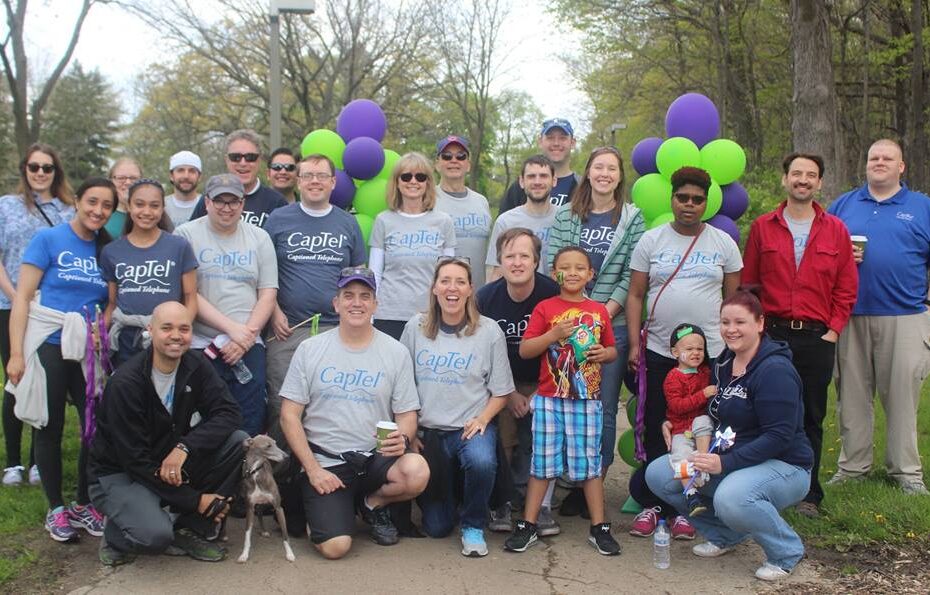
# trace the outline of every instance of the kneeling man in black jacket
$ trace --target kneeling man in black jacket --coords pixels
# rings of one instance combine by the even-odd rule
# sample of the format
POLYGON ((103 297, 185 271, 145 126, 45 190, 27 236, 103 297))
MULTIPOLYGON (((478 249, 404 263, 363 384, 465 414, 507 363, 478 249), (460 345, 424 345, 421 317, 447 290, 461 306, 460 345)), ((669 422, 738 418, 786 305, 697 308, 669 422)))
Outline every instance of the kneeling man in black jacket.
POLYGON ((166 302, 155 308, 149 328, 153 345, 121 365, 110 379, 96 413, 96 430, 91 447, 88 467, 90 496, 96 508, 107 517, 99 559, 108 566, 129 562, 136 553, 185 555, 214 562, 225 558, 225 549, 213 542, 240 479, 243 441, 249 436, 238 429, 242 423, 239 408, 213 367, 200 353, 189 351, 192 334, 192 314, 179 302, 166 302))

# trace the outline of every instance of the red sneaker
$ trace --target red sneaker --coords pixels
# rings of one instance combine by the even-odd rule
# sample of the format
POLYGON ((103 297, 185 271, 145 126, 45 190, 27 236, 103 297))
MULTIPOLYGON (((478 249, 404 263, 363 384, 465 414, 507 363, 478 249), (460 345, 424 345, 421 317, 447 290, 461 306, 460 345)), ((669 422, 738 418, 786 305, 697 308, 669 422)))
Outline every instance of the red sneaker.
POLYGON ((661 510, 658 506, 654 508, 645 508, 635 517, 629 533, 634 536, 645 537, 651 536, 654 532, 658 522, 657 513, 661 510))
POLYGON ((671 525, 671 535, 673 539, 682 540, 695 540, 696 532, 692 524, 689 522, 685 516, 680 515, 673 518, 671 525))

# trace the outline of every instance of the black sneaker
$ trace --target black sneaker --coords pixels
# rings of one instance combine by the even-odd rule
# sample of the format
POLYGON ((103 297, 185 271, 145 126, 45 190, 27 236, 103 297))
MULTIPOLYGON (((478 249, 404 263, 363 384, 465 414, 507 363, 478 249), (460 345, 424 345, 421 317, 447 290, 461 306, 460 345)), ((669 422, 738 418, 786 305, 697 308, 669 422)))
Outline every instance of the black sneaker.
POLYGON ((373 509, 369 509, 367 505, 363 502, 361 506, 361 513, 363 520, 371 526, 370 535, 373 541, 379 545, 388 546, 398 543, 399 539, 398 531, 391 519, 389 511, 386 507, 380 507, 373 509))
POLYGON ((212 562, 217 562, 225 559, 227 553, 225 548, 216 543, 208 541, 189 528, 181 528, 175 532, 173 545, 180 549, 188 556, 197 560, 212 562))
POLYGON ((504 544, 504 550, 514 552, 522 552, 538 542, 537 530, 535 524, 525 520, 521 520, 514 523, 514 528, 512 534, 506 540, 504 544))
POLYGON ((131 553, 116 549, 108 544, 105 539, 101 539, 98 553, 98 557, 101 563, 106 566, 114 567, 129 563, 135 560, 135 556, 131 553))
POLYGON ((699 515, 707 511, 708 507, 702 496, 696 491, 687 496, 687 503, 689 510, 689 516, 694 517, 699 515))
POLYGON ((607 556, 619 555, 621 552, 621 547, 611 534, 611 524, 606 522, 590 526, 590 532, 589 541, 600 554, 607 556))

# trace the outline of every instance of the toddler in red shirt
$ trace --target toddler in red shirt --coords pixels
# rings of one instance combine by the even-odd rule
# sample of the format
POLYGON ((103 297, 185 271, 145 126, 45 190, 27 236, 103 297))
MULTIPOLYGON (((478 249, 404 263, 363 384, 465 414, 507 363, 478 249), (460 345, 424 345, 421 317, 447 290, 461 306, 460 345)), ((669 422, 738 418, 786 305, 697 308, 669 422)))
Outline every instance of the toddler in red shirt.
MULTIPOLYGON (((678 361, 678 366, 668 373, 663 385, 667 406, 667 418, 671 425, 672 438, 669 459, 677 477, 681 478, 683 487, 687 488, 692 476, 696 473, 688 460, 694 452, 708 453, 714 424, 706 413, 708 399, 716 393, 717 387, 710 384, 710 372, 706 352, 706 340, 702 329, 696 325, 685 323, 679 325, 673 330, 670 340, 671 353, 678 361)), ((707 510, 707 506, 696 489, 706 481, 706 477, 699 477, 686 494, 688 502, 690 516, 695 516, 707 510)))

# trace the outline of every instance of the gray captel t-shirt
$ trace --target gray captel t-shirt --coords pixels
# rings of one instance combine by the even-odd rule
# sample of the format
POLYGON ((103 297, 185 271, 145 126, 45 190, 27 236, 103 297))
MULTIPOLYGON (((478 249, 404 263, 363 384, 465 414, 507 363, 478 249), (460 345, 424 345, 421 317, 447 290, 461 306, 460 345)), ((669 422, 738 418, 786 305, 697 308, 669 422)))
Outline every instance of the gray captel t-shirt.
POLYGON ((558 208, 549 204, 549 210, 545 215, 539 216, 528 212, 525 205, 507 211, 499 216, 494 225, 488 245, 486 265, 491 266, 499 266, 498 258, 496 247, 497 238, 506 230, 517 227, 529 228, 540 240, 542 244, 541 257, 537 269, 540 274, 547 275, 549 270, 547 250, 549 236, 558 208))
MULTIPOLYGON (((409 353, 401 344, 382 332, 375 330, 371 342, 364 349, 354 350, 344 345, 339 336, 339 329, 335 328, 305 340, 298 346, 280 390, 280 397, 305 405, 303 423, 308 440, 334 454, 352 450, 367 451, 376 448, 376 426, 379 421, 391 421, 394 415, 420 409, 409 353)), ((330 467, 344 462, 313 453, 322 467, 330 467)))
POLYGON ((415 379, 420 398, 420 425, 427 428, 445 430, 461 429, 466 421, 479 415, 492 397, 504 397, 515 390, 508 357, 506 339, 498 324, 491 319, 481 315, 477 331, 469 337, 460 331, 458 336, 440 330, 434 340, 428 339, 420 327, 425 317, 420 313, 407 323, 400 341, 408 348, 413 361, 415 379))
POLYGON ((475 291, 485 284, 485 271, 481 264, 486 255, 492 220, 487 197, 468 188, 463 196, 447 192, 437 187, 436 209, 452 216, 456 238, 455 255, 469 258, 473 271, 473 284, 475 291))

